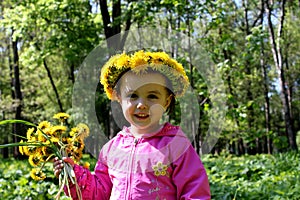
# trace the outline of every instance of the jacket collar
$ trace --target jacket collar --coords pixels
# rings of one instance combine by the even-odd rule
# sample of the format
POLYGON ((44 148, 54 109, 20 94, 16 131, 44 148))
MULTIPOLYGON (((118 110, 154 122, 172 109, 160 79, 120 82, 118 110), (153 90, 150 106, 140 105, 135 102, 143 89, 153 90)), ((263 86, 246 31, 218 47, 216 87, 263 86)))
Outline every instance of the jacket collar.
MULTIPOLYGON (((157 132, 154 133, 144 134, 141 138, 161 137, 166 136, 183 136, 183 134, 179 126, 176 126, 172 125, 168 122, 166 122, 163 126, 163 128, 157 132)), ((122 130, 117 134, 122 137, 134 137, 132 133, 130 132, 130 128, 125 126, 124 126, 122 130)))

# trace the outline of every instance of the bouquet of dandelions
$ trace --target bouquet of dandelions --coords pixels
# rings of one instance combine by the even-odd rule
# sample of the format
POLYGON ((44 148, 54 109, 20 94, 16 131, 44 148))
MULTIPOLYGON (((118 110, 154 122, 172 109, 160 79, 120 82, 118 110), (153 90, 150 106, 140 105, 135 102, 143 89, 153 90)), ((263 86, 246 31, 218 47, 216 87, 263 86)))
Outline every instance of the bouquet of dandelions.
MULTIPOLYGON (((27 131, 26 137, 18 135, 17 136, 23 139, 18 143, 13 143, 0 145, 0 148, 18 146, 20 153, 29 157, 28 160, 31 166, 33 167, 30 173, 31 177, 35 180, 43 180, 46 178, 46 174, 42 171, 45 163, 56 157, 60 159, 67 156, 73 159, 75 163, 79 162, 82 156, 82 152, 84 147, 84 140, 89 134, 89 129, 87 125, 81 123, 70 129, 67 124, 67 120, 70 116, 65 113, 56 113, 53 118, 57 119, 59 123, 57 124, 52 124, 47 121, 41 121, 38 125, 22 120, 5 120, 0 122, 0 124, 15 123, 22 123, 31 126, 27 131)), ((59 190, 55 199, 59 199, 65 185, 67 188, 69 195, 70 193, 70 183, 75 185, 78 198, 82 200, 82 196, 72 167, 69 163, 64 163, 63 170, 59 177, 59 190)))

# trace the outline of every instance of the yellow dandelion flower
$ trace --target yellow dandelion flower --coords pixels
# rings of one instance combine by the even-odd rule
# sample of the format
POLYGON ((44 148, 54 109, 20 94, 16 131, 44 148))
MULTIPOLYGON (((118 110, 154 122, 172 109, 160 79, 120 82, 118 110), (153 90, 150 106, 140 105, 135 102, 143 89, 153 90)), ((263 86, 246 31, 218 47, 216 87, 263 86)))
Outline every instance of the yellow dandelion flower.
POLYGON ((142 51, 139 51, 132 55, 132 56, 130 60, 130 67, 133 69, 138 68, 136 67, 143 69, 148 65, 149 56, 145 55, 146 54, 142 51))
POLYGON ((78 163, 82 157, 82 152, 72 152, 72 155, 69 157, 71 158, 75 161, 77 162, 75 163, 78 163))
POLYGON ((31 140, 35 133, 34 132, 34 128, 29 128, 27 131, 26 136, 27 134, 27 139, 30 140, 31 140))
POLYGON ((33 168, 30 173, 30 175, 33 179, 38 181, 43 180, 46 178, 45 172, 44 174, 39 168, 33 168))
POLYGON ((86 124, 80 123, 77 125, 78 133, 78 138, 79 136, 82 140, 83 139, 89 136, 90 131, 88 126, 86 124))
POLYGON ((55 137, 51 137, 50 140, 52 143, 57 144, 60 142, 59 138, 55 137))
POLYGON ((106 93, 108 98, 111 99, 113 98, 113 89, 109 88, 106 88, 105 91, 106 93))
POLYGON ((42 160, 41 155, 39 154, 32 154, 34 155, 30 155, 28 159, 29 162, 31 166, 36 167, 39 165, 42 160))
POLYGON ((42 132, 38 130, 37 132, 38 136, 37 134, 38 141, 42 142, 46 142, 47 140, 47 139, 43 134, 42 132))
POLYGON ((23 146, 23 148, 22 149, 24 154, 28 156, 30 155, 29 151, 28 146, 23 146))
POLYGON ((114 65, 115 65, 116 61, 122 57, 122 56, 127 55, 123 53, 121 54, 117 54, 113 56, 111 56, 111 58, 107 61, 109 62, 107 62, 109 66, 114 65))
POLYGON ((42 143, 44 147, 45 146, 49 146, 50 145, 50 141, 48 140, 42 143))
POLYGON ((129 59, 130 57, 124 53, 122 54, 121 54, 115 62, 115 65, 120 68, 127 67, 129 64, 129 59))
POLYGON ((184 69, 182 65, 175 60, 173 59, 169 59, 166 64, 169 66, 173 66, 171 67, 176 70, 175 72, 174 70, 173 75, 181 75, 179 74, 184 73, 184 69))
MULTIPOLYGON (((19 147, 19 153, 20 151, 21 155, 25 155, 24 154, 23 146, 19 146, 18 149, 19 147)), ((23 140, 21 140, 20 143, 23 143, 23 140)))
POLYGON ((73 142, 73 138, 67 138, 67 144, 71 144, 73 142))
POLYGON ((36 148, 36 152, 34 153, 41 155, 42 153, 42 146, 37 146, 36 148))
POLYGON ((43 121, 39 123, 38 128, 43 130, 47 128, 51 127, 51 123, 47 121, 43 121))
POLYGON ((45 157, 47 157, 52 154, 52 149, 48 146, 44 146, 40 149, 42 150, 42 155, 45 157))
MULTIPOLYGON (((28 156, 36 154, 38 151, 38 147, 34 145, 26 145, 28 146, 23 146, 23 150, 24 154, 28 156)), ((35 142, 33 141, 27 141, 30 142, 35 142)), ((35 144, 37 143, 32 143, 35 144)))
POLYGON ((156 64, 160 64, 169 59, 171 58, 164 52, 152 52, 154 53, 148 53, 150 57, 151 55, 151 62, 156 64))
POLYGON ((74 152, 78 152, 83 150, 84 146, 84 142, 82 138, 76 138, 76 139, 72 141, 72 149, 74 152))
POLYGON ((68 143, 68 141, 69 135, 63 135, 65 136, 60 139, 62 143, 62 144, 67 145, 68 143))
POLYGON ((47 128, 42 131, 48 136, 52 135, 51 134, 51 127, 47 128))
POLYGON ((70 115, 66 113, 61 112, 56 114, 52 117, 55 119, 57 119, 61 122, 63 122, 67 120, 70 116, 70 115))
POLYGON ((90 165, 90 163, 89 162, 85 162, 83 165, 84 168, 89 169, 90 165))
POLYGON ((114 85, 116 81, 118 78, 119 77, 115 75, 121 73, 122 73, 123 70, 127 68, 128 68, 129 62, 129 56, 124 53, 122 54, 118 54, 114 56, 111 57, 103 67, 101 71, 100 81, 104 86, 104 88, 107 88, 106 85, 110 85, 114 85), (106 81, 110 82, 107 84, 106 81), (112 66, 113 70, 111 68, 112 66))
POLYGON ((75 137, 73 136, 77 137, 76 136, 79 132, 79 131, 78 127, 73 127, 70 132, 71 133, 69 133, 71 137, 75 137))
POLYGON ((51 135, 56 136, 60 136, 64 133, 66 133, 64 132, 68 129, 67 128, 66 126, 57 125, 52 127, 51 128, 50 133, 51 131, 51 135))

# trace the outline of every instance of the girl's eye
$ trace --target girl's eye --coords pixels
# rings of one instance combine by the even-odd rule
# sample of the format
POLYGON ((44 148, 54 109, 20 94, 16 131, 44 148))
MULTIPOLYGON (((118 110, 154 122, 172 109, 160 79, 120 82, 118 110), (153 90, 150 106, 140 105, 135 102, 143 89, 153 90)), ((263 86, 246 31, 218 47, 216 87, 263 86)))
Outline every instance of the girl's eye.
POLYGON ((137 94, 133 93, 134 94, 128 94, 127 97, 128 98, 134 99, 138 97, 137 94))
POLYGON ((158 96, 153 94, 151 94, 147 96, 149 97, 147 98, 154 99, 158 99, 158 96))

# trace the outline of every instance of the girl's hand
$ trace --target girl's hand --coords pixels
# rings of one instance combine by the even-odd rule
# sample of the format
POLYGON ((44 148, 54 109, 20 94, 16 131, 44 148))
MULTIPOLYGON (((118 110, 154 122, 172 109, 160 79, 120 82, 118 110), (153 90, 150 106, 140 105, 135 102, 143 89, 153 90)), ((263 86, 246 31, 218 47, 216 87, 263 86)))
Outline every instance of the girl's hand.
POLYGON ((59 160, 59 158, 55 157, 53 163, 53 165, 54 175, 58 178, 64 166, 63 162, 69 163, 72 167, 73 167, 75 163, 74 162, 71 158, 67 157, 63 157, 62 160, 59 160))

